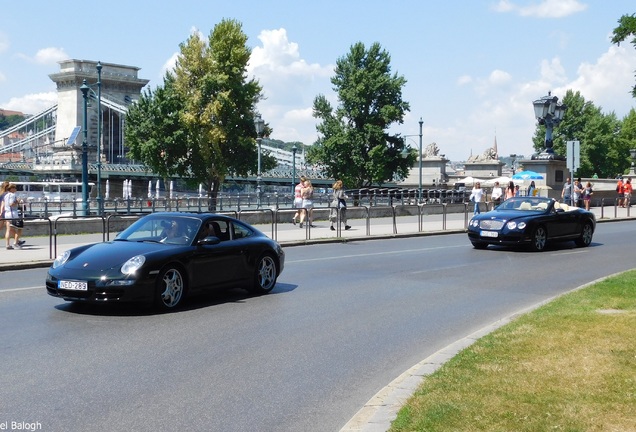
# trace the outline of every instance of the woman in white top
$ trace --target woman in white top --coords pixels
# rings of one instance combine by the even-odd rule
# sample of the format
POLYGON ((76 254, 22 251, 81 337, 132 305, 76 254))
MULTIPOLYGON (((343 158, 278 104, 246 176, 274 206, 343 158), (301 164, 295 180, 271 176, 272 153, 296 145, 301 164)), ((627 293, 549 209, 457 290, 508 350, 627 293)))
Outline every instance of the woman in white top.
POLYGON ((303 223, 306 219, 308 224, 312 227, 314 227, 312 222, 313 218, 313 197, 314 189, 309 179, 306 179, 301 190, 302 202, 302 209, 305 211, 301 213, 300 218, 300 227, 303 228, 303 223))
POLYGON ((21 205, 21 201, 17 199, 17 197, 15 193, 17 189, 16 185, 11 183, 8 186, 1 205, 2 215, 5 219, 6 229, 5 237, 6 243, 6 249, 20 249, 24 241, 20 240, 22 229, 22 221, 20 218, 18 211, 18 206, 21 205), (11 237, 14 237, 14 245, 10 246, 10 241, 11 237))
POLYGON ((483 189, 481 189, 480 182, 476 182, 474 188, 473 188, 470 196, 470 200, 474 202, 474 214, 480 214, 479 202, 480 203, 481 202, 483 195, 483 189))
POLYGON ((294 208, 297 209, 295 214, 293 215, 292 222, 295 226, 297 220, 300 216, 301 211, 302 207, 302 201, 303 201, 301 192, 305 181, 307 180, 304 175, 300 177, 300 182, 295 186, 294 191, 294 208))

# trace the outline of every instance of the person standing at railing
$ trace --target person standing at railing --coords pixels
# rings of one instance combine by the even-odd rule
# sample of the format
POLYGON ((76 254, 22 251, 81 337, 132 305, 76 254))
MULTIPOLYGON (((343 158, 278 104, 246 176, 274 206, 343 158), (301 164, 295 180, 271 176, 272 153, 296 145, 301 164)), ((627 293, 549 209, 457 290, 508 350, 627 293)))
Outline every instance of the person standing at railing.
POLYGON ((292 222, 295 226, 297 220, 300 216, 301 211, 302 207, 302 201, 303 201, 301 192, 304 183, 307 179, 304 175, 300 177, 300 182, 295 186, 294 191, 294 206, 296 210, 295 214, 293 215, 292 222))

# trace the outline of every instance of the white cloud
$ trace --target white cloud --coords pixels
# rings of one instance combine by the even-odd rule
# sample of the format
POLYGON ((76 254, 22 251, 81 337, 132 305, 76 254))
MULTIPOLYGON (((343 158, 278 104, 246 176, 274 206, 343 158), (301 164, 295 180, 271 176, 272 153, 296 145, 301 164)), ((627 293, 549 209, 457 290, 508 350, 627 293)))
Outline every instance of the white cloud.
POLYGON ((264 100, 259 103, 259 110, 265 120, 271 124, 274 129, 273 137, 285 141, 300 141, 306 144, 312 144, 316 139, 315 126, 316 122, 312 115, 313 98, 320 93, 327 94, 331 92, 329 78, 333 75, 334 66, 309 63, 301 57, 298 44, 289 41, 285 28, 274 30, 263 30, 258 37, 262 44, 253 48, 247 74, 253 74, 264 89, 264 100))
POLYGON ((34 59, 36 63, 44 65, 55 64, 60 61, 68 59, 69 57, 66 53, 63 48, 49 47, 50 48, 45 48, 38 51, 35 56, 34 59))
POLYGON ((19 57, 27 61, 38 64, 43 65, 53 65, 60 61, 65 60, 70 58, 68 54, 62 48, 50 47, 38 50, 34 57, 30 57, 24 54, 18 54, 19 57))
POLYGON ((587 5, 577 0, 544 0, 537 3, 533 2, 525 7, 508 0, 501 0, 491 7, 497 12, 506 13, 512 12, 522 16, 541 18, 560 18, 584 11, 587 7, 587 5))
POLYGON ((610 109, 620 116, 626 115, 635 104, 634 99, 629 96, 635 82, 634 72, 636 68, 636 50, 631 46, 611 46, 594 64, 586 63, 581 64, 577 71, 577 78, 563 90, 571 89, 575 91, 580 91, 582 96, 604 110, 610 109))
POLYGON ((56 104, 58 99, 56 90, 51 92, 30 94, 17 98, 11 98, 7 103, 3 103, 3 108, 9 110, 13 110, 22 112, 26 114, 36 114, 56 104))

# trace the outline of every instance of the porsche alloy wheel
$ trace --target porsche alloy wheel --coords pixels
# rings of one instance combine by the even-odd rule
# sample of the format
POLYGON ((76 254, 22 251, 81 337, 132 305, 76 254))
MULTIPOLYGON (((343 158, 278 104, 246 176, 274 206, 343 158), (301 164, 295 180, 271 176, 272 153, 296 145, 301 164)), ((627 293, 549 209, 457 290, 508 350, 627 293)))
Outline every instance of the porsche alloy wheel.
POLYGON ((185 280, 180 270, 174 267, 170 267, 161 272, 160 276, 157 281, 157 292, 158 296, 157 298, 159 306, 164 309, 171 309, 177 306, 180 302, 183 296, 185 288, 185 280))
POLYGON ((253 284, 250 291, 255 294, 264 294, 269 292, 274 288, 278 276, 276 262, 270 255, 264 255, 259 258, 256 266, 253 284))
POLYGON ((542 251, 545 249, 547 242, 547 232, 544 226, 538 226, 534 231, 531 238, 531 246, 534 251, 542 251))
POLYGON ((575 241, 576 245, 580 247, 586 247, 590 245, 592 241, 593 235, 593 231, 592 224, 590 223, 586 223, 583 227, 582 231, 581 232, 581 236, 576 240, 575 241))

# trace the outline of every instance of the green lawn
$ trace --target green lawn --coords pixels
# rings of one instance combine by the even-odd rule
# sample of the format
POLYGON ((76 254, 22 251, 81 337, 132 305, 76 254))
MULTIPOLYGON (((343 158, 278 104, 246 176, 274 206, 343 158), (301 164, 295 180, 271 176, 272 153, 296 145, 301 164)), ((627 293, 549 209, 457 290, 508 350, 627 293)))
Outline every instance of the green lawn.
POLYGON ((636 431, 636 271, 630 271, 561 297, 482 338, 425 379, 419 389, 401 410, 390 431, 636 431))

